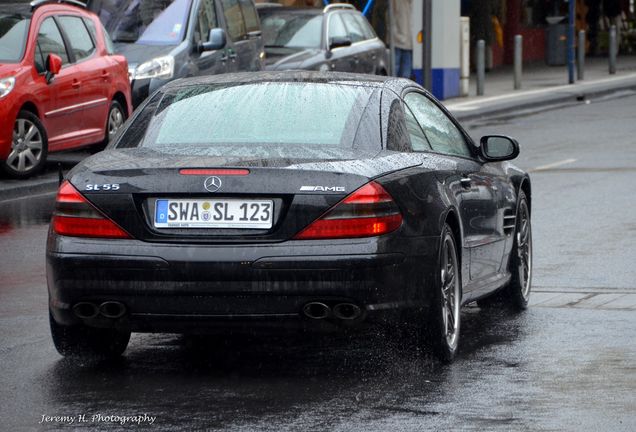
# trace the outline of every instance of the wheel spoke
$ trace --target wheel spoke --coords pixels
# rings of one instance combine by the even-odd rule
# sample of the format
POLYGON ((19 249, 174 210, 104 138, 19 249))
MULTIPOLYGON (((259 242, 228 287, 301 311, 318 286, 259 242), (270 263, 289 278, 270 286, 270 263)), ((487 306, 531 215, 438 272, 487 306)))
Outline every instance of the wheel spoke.
POLYGON ((26 159, 28 159, 29 162, 31 162, 31 166, 35 166, 36 165, 38 160, 31 150, 32 149, 28 149, 23 152, 23 153, 26 159))
POLYGON ((18 157, 18 152, 14 149, 13 149, 8 156, 6 161, 7 165, 12 166, 17 168, 17 164, 16 166, 14 163, 18 157))
POLYGON ((24 152, 20 152, 18 155, 18 160, 17 171, 23 172, 24 170, 25 172, 26 165, 25 156, 24 152))
POLYGON ((18 119, 16 123, 17 123, 18 131, 18 137, 20 138, 24 136, 24 130, 25 120, 21 119, 18 119))
POLYGON ((27 145, 30 149, 35 150, 41 150, 42 148, 42 141, 40 140, 36 140, 38 141, 31 141, 27 143, 27 145))
POLYGON ((33 137, 38 131, 35 125, 31 124, 24 138, 25 143, 26 142, 30 141, 33 137))

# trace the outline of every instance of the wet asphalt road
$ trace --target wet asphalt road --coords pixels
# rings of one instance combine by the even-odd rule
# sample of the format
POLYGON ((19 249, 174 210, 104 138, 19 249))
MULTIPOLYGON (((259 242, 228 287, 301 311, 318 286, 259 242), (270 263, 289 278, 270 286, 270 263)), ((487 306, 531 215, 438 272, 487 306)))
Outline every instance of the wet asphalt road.
POLYGON ((533 214, 535 254, 533 306, 521 315, 469 307, 463 310, 463 331, 459 359, 449 367, 438 363, 425 353, 419 355, 374 332, 353 338, 188 338, 172 335, 134 335, 126 355, 116 363, 86 363, 79 366, 58 356, 48 335, 43 253, 53 196, 0 202, 0 430, 83 428, 130 429, 137 426, 109 421, 92 422, 92 415, 147 415, 156 417, 151 430, 187 430, 198 429, 252 431, 318 430, 359 431, 464 430, 581 430, 636 431, 636 216, 636 94, 627 93, 526 117, 467 124, 474 137, 494 131, 517 136, 523 148, 517 164, 533 171, 533 214), (62 421, 40 422, 43 416, 72 416, 75 422, 68 426, 62 421), (86 423, 77 423, 83 413, 86 423))

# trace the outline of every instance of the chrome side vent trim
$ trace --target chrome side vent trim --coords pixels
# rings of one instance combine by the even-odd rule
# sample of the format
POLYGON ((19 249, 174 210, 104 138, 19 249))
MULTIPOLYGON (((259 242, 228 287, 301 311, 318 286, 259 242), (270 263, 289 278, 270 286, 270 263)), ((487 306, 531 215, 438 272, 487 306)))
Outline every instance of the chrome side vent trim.
POLYGON ((508 210, 504 213, 504 217, 503 226, 504 234, 509 235, 513 234, 516 226, 516 216, 513 212, 513 210, 508 210))

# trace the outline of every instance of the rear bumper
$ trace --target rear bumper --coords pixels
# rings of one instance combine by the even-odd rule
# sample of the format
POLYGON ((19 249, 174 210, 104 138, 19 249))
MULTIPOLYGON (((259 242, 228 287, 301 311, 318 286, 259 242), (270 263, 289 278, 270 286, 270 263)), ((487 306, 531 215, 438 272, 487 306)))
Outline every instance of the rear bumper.
POLYGON ((437 238, 418 238, 409 243, 378 238, 343 242, 294 241, 283 244, 239 246, 189 246, 146 243, 134 240, 89 240, 51 235, 47 257, 47 277, 51 311, 57 322, 68 325, 83 322, 92 326, 125 328, 135 331, 197 331, 207 329, 237 327, 259 327, 266 325, 323 327, 360 324, 384 317, 387 312, 427 305, 437 250, 437 238), (361 308, 361 316, 349 323, 330 317, 320 320, 308 319, 303 312, 304 305, 315 300, 332 307, 340 303, 353 303, 361 308), (99 316, 81 320, 73 312, 73 306, 79 302, 89 302, 98 305, 106 301, 122 302, 127 310, 118 320, 99 316))

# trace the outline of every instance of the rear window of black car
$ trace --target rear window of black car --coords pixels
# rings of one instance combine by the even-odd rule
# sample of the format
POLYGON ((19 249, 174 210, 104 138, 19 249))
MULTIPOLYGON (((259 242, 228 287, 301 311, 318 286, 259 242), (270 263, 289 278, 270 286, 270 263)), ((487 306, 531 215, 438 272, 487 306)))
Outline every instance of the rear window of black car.
POLYGON ((375 87, 325 83, 271 82, 263 83, 232 85, 194 86, 173 90, 163 95, 160 101, 148 104, 144 111, 153 110, 152 115, 142 112, 139 118, 144 118, 143 124, 132 124, 130 129, 146 128, 143 139, 131 133, 131 143, 124 133, 117 148, 143 147, 166 153, 213 155, 249 156, 258 147, 279 148, 282 157, 303 157, 297 152, 312 148, 338 148, 353 149, 359 146, 379 151, 381 147, 378 121, 379 90, 375 87))

